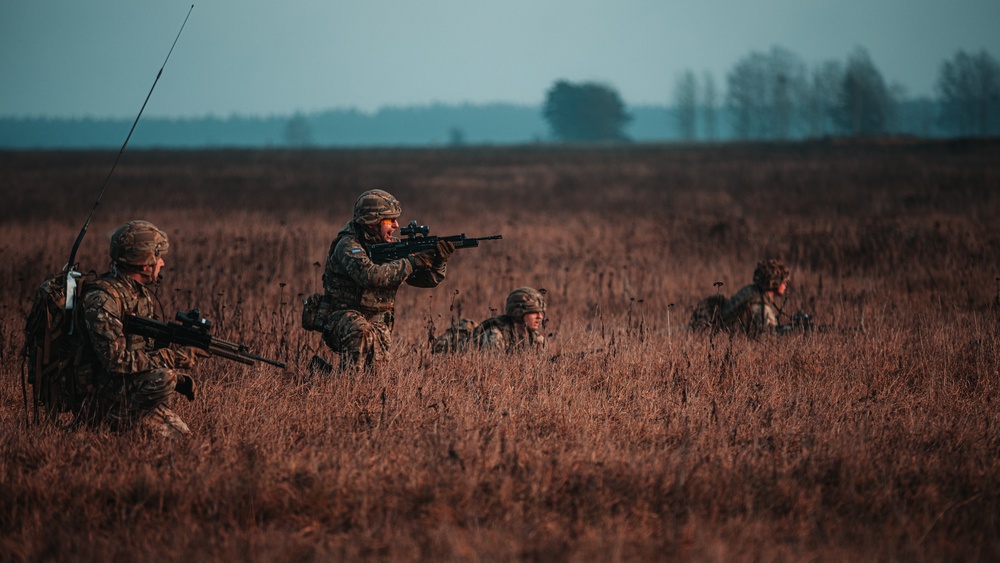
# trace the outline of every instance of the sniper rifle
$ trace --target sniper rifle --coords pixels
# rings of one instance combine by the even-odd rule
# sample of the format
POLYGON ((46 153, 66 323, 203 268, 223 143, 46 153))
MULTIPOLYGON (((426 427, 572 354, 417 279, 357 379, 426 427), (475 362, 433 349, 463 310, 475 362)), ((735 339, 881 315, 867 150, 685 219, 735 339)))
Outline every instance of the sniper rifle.
POLYGON ((209 332, 212 326, 212 322, 200 316, 199 310, 195 309, 187 312, 177 312, 176 317, 177 322, 166 322, 131 314, 125 314, 123 325, 125 333, 153 339, 156 348, 163 348, 171 344, 194 347, 204 350, 210 354, 248 365, 258 362, 263 362, 281 368, 286 368, 284 363, 259 356, 250 352, 246 345, 231 342, 212 336, 209 332))

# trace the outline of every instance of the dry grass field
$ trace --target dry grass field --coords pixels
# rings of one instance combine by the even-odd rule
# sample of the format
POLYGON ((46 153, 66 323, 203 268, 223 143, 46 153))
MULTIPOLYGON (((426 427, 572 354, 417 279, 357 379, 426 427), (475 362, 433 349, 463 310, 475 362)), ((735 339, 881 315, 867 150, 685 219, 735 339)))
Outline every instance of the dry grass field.
POLYGON ((0 433, 0 561, 314 561, 318 560, 597 561, 996 561, 1000 551, 1000 143, 898 143, 432 150, 125 152, 78 257, 84 269, 106 269, 108 234, 126 219, 148 219, 170 232, 171 250, 160 294, 166 315, 196 307, 216 323, 217 335, 289 363, 287 370, 208 359, 194 371, 199 385, 195 403, 177 396, 172 405, 194 431, 189 440, 167 441, 145 434, 27 424, 21 384, 22 326, 33 290, 45 275, 60 270, 115 156, 111 153, 0 153, 0 433), (360 377, 312 374, 305 366, 316 352, 335 362, 317 334, 299 329, 300 299, 321 288, 321 266, 333 235, 349 218, 356 195, 377 186, 403 201, 403 222, 416 219, 436 234, 503 235, 503 240, 456 253, 440 288, 399 290, 392 369, 360 377), (755 339, 693 334, 683 328, 695 301, 718 290, 729 295, 748 282, 758 259, 781 256, 794 270, 785 311, 808 310, 823 330, 755 339), (508 291, 523 284, 546 289, 549 307, 545 353, 515 357, 430 355, 428 338, 459 316, 482 320, 501 307, 508 291))

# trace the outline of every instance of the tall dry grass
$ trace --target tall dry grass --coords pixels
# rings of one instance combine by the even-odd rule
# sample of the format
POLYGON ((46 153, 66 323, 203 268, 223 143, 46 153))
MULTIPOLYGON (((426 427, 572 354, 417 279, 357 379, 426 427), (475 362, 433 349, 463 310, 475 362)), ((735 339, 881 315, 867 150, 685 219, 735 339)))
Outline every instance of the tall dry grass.
POLYGON ((507 560, 995 560, 1000 554, 1000 432, 997 428, 1000 337, 1000 197, 1000 145, 916 143, 905 145, 759 145, 706 148, 418 150, 282 152, 129 152, 116 173, 79 255, 83 267, 103 269, 109 232, 126 219, 146 218, 172 236, 166 278, 159 291, 166 313, 197 307, 216 323, 218 334, 290 363, 287 371, 208 360, 197 369, 198 400, 173 402, 195 435, 169 443, 141 434, 25 425, 20 384, 20 333, 31 292, 44 275, 60 268, 113 157, 106 153, 0 153, 4 209, 0 211, 0 382, 0 553, 3 560, 293 560, 360 559, 507 560), (415 217, 438 234, 504 234, 504 240, 456 253, 445 284, 433 290, 400 290, 392 369, 362 377, 312 375, 305 366, 315 352, 333 359, 317 335, 297 328, 300 297, 320 289, 321 266, 331 239, 348 218, 357 193, 372 186, 387 189, 403 200, 405 221, 415 217), (795 271, 787 311, 810 310, 823 331, 757 339, 692 334, 683 329, 693 303, 714 291, 736 292, 762 256, 781 256, 795 271), (547 289, 546 352, 517 357, 429 355, 428 338, 459 316, 482 319, 501 307, 508 290, 525 284, 547 289))

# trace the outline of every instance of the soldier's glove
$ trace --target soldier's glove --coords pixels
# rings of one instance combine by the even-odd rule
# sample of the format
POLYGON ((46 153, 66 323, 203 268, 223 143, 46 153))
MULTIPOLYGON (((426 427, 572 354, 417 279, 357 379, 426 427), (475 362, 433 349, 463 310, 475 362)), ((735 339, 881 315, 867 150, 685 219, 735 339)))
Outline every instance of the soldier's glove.
POLYGON ((433 267, 437 256, 437 249, 432 250, 428 250, 413 254, 410 257, 411 262, 415 270, 420 269, 428 269, 433 267))
POLYGON ((177 382, 175 386, 175 391, 185 396, 190 401, 194 401, 195 397, 195 383, 193 378, 186 374, 179 374, 177 382))
POLYGON ((445 240, 438 240, 435 251, 436 249, 437 256, 434 265, 439 266, 445 263, 453 254, 455 250, 455 246, 452 242, 445 240))

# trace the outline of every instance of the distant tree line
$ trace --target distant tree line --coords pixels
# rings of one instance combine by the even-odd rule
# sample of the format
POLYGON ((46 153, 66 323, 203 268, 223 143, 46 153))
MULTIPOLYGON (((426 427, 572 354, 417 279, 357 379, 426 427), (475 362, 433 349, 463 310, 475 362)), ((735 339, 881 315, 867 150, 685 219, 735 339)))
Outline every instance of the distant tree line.
POLYGON ((968 53, 961 51, 942 63, 936 85, 938 100, 908 100, 902 86, 887 83, 865 48, 856 48, 844 62, 829 61, 810 67, 791 51, 776 46, 768 52, 753 52, 739 60, 727 74, 724 108, 719 108, 713 78, 706 73, 700 88, 694 72, 686 70, 676 78, 673 96, 677 128, 681 139, 691 141, 699 138, 698 120, 701 115, 701 139, 714 140, 717 134, 718 113, 724 110, 729 114, 733 139, 779 140, 837 135, 866 136, 905 132, 928 134, 933 128, 949 135, 970 136, 1000 135, 1000 64, 988 52, 968 53))
MULTIPOLYGON (((908 100, 903 86, 887 83, 865 48, 857 48, 843 61, 826 61, 811 68, 790 50, 778 46, 766 52, 752 52, 738 61, 727 74, 724 107, 720 107, 714 79, 706 72, 700 84, 694 72, 687 69, 676 78, 673 95, 674 116, 679 139, 690 141, 700 139, 717 140, 720 111, 727 111, 733 139, 781 140, 830 136, 869 136, 904 132, 928 134, 933 122, 947 134, 965 136, 988 136, 1000 134, 1000 64, 988 52, 970 53, 961 51, 942 64, 936 86, 939 100, 908 100)), ((610 85, 585 82, 576 84, 560 80, 547 92, 543 113, 554 139, 574 142, 626 140, 624 129, 630 118, 616 90, 610 85)))
MULTIPOLYGON (((719 88, 710 73, 681 72, 676 78, 670 105, 627 107, 614 87, 606 83, 555 81, 546 93, 542 107, 507 104, 388 107, 369 115, 349 108, 288 116, 167 119, 146 118, 139 122, 130 147, 277 147, 296 148, 342 146, 451 146, 561 142, 684 141, 775 140, 891 134, 926 136, 1000 136, 1000 64, 989 52, 968 53, 962 50, 941 64, 933 98, 910 98, 901 86, 887 82, 865 49, 857 48, 843 61, 827 61, 811 66, 787 49, 775 46, 768 51, 752 52, 735 63, 719 88)), ((128 119, 7 118, 0 118, 0 148, 119 148, 132 121, 128 119)))

